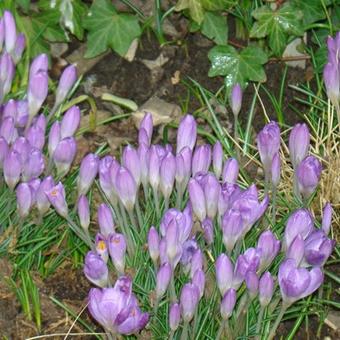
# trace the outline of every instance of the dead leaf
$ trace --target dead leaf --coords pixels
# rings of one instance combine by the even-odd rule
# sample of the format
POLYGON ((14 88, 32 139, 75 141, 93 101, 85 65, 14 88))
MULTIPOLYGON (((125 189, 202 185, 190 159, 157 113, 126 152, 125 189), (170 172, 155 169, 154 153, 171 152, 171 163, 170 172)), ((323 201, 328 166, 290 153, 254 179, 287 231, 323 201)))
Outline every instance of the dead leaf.
POLYGON ((171 81, 172 85, 177 85, 180 81, 180 71, 178 70, 176 70, 173 76, 172 78, 171 76, 171 81))

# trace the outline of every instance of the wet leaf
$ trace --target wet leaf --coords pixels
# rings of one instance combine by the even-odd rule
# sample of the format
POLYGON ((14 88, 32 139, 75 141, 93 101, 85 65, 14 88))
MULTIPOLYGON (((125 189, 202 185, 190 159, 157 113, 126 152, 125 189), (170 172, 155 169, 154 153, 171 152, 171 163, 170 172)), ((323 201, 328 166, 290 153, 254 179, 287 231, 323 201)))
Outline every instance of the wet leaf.
POLYGON ((213 12, 206 12, 204 16, 204 19, 202 25, 201 32, 210 39, 212 39, 216 44, 221 45, 225 45, 227 44, 228 36, 228 31, 227 20, 225 16, 220 15, 213 12))

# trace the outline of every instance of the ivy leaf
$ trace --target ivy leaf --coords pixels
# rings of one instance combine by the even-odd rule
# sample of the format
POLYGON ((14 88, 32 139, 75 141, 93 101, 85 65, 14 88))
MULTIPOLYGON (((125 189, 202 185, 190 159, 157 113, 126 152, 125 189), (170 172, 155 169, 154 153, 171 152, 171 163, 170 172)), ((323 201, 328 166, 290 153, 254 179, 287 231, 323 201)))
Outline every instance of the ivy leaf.
POLYGON ((290 4, 286 3, 277 10, 273 11, 269 6, 263 6, 253 11, 252 15, 257 20, 254 24, 250 32, 250 38, 263 38, 268 36, 269 40, 269 45, 275 55, 281 55, 286 45, 289 34, 290 35, 298 36, 303 35, 304 31, 303 31, 301 18, 303 13, 299 11, 290 4))
POLYGON ((227 21, 226 17, 212 12, 206 12, 204 16, 204 20, 203 21, 201 30, 202 34, 203 34, 210 39, 212 39, 216 44, 221 45, 225 45, 227 44, 228 36, 228 30, 227 21))
POLYGON ((237 4, 238 1, 236 0, 201 0, 201 5, 202 3, 203 8, 209 11, 213 11, 228 10, 237 4))
POLYGON ((248 80, 249 81, 266 82, 266 76, 262 65, 266 63, 268 59, 264 51, 258 47, 250 46, 243 49, 240 53, 232 46, 216 46, 210 50, 208 56, 211 62, 211 67, 209 71, 209 77, 218 76, 226 76, 225 82, 228 89, 236 83, 239 83, 244 86, 248 80))
POLYGON ((297 8, 297 9, 303 13, 303 18, 302 16, 303 24, 306 26, 323 19, 327 17, 326 16, 322 3, 322 1, 318 0, 309 0, 307 1, 293 0, 291 4, 297 8))
POLYGON ((179 0, 175 7, 176 12, 177 11, 182 11, 188 9, 190 14, 190 16, 193 20, 199 24, 201 24, 204 18, 204 10, 202 5, 201 0, 179 0))
POLYGON ((137 17, 129 14, 122 14, 118 13, 110 1, 106 0, 95 0, 86 18, 84 19, 83 26, 89 31, 87 45, 87 50, 84 57, 91 58, 105 52, 110 47, 121 56, 125 55, 134 39, 140 36, 141 32, 137 17))

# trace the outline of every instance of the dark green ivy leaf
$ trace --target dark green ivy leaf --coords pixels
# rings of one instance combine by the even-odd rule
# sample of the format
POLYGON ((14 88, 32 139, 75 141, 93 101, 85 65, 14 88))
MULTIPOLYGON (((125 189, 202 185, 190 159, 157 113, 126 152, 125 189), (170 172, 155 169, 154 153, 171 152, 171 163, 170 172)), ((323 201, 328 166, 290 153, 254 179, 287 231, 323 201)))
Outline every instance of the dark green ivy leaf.
POLYGON ((225 16, 220 15, 213 12, 206 12, 204 16, 204 18, 201 29, 202 34, 213 40, 216 44, 221 45, 225 45, 227 44, 228 36, 228 31, 227 20, 225 16))

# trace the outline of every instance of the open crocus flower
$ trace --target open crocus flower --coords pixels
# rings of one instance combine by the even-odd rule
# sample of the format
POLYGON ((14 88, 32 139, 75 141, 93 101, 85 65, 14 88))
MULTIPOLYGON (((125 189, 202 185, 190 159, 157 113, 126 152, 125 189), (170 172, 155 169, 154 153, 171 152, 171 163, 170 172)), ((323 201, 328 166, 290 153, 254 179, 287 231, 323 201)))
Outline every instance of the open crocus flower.
POLYGON ((130 278, 123 276, 117 280, 113 288, 105 288, 101 289, 95 288, 91 289, 89 295, 89 310, 93 318, 99 323, 108 331, 114 334, 120 333, 123 334, 131 334, 139 332, 148 323, 148 314, 141 312, 138 306, 137 300, 132 292, 132 283, 130 278))
POLYGON ((54 207, 58 214, 65 218, 69 217, 68 216, 68 208, 65 197, 65 191, 64 187, 60 181, 56 186, 53 187, 49 190, 45 192, 52 206, 54 207))

